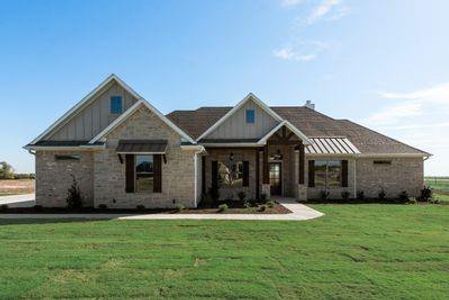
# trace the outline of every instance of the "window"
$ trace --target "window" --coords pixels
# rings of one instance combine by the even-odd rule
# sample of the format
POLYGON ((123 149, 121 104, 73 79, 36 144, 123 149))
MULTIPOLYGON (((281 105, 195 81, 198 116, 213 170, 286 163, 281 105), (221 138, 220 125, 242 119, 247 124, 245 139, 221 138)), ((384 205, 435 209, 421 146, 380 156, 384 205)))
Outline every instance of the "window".
POLYGON ((154 155, 135 155, 135 182, 136 192, 153 192, 154 180, 153 157, 154 155))
POLYGON ((315 160, 314 166, 315 182, 315 187, 342 187, 342 162, 339 160, 315 160))
POLYGON ((219 186, 228 187, 243 187, 243 161, 234 162, 230 162, 229 166, 220 161, 218 164, 218 182, 219 186))
POLYGON ((373 163, 375 165, 391 165, 391 160, 374 160, 373 163))
POLYGON ((249 110, 246 110, 246 123, 251 124, 255 123, 255 111, 251 109, 247 109, 249 110))
POLYGON ((80 155, 75 154, 73 155, 55 155, 55 160, 80 160, 80 155))
POLYGON ((111 99, 111 113, 114 114, 121 114, 122 112, 122 97, 120 96, 112 96, 111 99))

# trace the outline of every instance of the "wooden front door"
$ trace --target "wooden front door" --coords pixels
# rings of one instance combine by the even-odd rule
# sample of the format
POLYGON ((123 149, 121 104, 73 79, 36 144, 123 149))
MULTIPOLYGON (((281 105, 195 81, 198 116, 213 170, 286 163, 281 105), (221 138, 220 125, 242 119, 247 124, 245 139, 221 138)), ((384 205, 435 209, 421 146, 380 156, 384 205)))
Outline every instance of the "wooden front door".
POLYGON ((282 167, 281 163, 277 162, 273 162, 275 163, 269 163, 269 175, 270 191, 271 195, 281 195, 282 193, 282 167))

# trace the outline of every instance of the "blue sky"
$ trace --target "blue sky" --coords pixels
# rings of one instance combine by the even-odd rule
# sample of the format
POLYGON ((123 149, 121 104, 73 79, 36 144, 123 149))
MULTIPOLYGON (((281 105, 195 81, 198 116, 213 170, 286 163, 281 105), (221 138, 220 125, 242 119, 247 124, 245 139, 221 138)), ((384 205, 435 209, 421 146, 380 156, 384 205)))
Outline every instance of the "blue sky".
POLYGON ((165 114, 175 109, 190 109, 205 105, 233 105, 251 91, 270 105, 302 105, 308 98, 317 104, 317 110, 336 118, 347 118, 435 154, 425 164, 426 175, 449 175, 449 143, 447 138, 449 127, 449 43, 447 32, 449 25, 449 1, 351 1, 347 0, 161 1, 2 1, 0 8, 0 77, 2 128, 0 132, 0 160, 7 160, 20 172, 34 171, 34 159, 22 147, 46 128, 111 73, 117 74, 165 114))

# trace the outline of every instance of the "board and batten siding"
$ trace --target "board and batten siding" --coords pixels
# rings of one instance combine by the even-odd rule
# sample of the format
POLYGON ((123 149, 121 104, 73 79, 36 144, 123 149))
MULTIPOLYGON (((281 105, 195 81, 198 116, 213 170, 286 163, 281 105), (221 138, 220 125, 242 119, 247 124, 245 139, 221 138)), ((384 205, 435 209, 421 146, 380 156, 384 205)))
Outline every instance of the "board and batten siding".
POLYGON ((257 104, 250 100, 246 103, 237 111, 227 119, 217 128, 206 137, 208 139, 257 139, 262 137, 278 124, 277 120, 267 113, 257 104), (246 124, 246 110, 251 109, 255 111, 255 123, 251 124, 246 124))
POLYGON ((93 138, 117 118, 121 114, 110 114, 110 100, 111 96, 121 96, 123 102, 122 107, 124 112, 138 100, 115 82, 114 82, 99 91, 97 96, 84 107, 80 108, 69 121, 47 135, 44 140, 60 141, 77 140, 89 140, 93 138))

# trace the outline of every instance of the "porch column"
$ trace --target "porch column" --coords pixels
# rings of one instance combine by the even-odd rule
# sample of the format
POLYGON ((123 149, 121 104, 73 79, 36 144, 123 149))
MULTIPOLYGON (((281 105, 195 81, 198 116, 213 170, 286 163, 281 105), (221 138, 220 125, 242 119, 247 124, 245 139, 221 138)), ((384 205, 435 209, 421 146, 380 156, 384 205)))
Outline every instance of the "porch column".
POLYGON ((269 199, 271 195, 270 194, 269 174, 268 157, 268 143, 264 146, 263 153, 263 179, 262 190, 262 194, 265 194, 267 199, 269 199))
POLYGON ((302 141, 301 141, 297 147, 297 151, 294 151, 297 153, 296 158, 297 156, 298 165, 297 163, 298 169, 297 201, 306 201, 307 199, 307 187, 305 184, 305 154, 304 145, 302 141))
POLYGON ((260 153, 259 155, 260 150, 256 148, 256 158, 255 162, 256 182, 256 200, 259 200, 260 198, 260 153))

